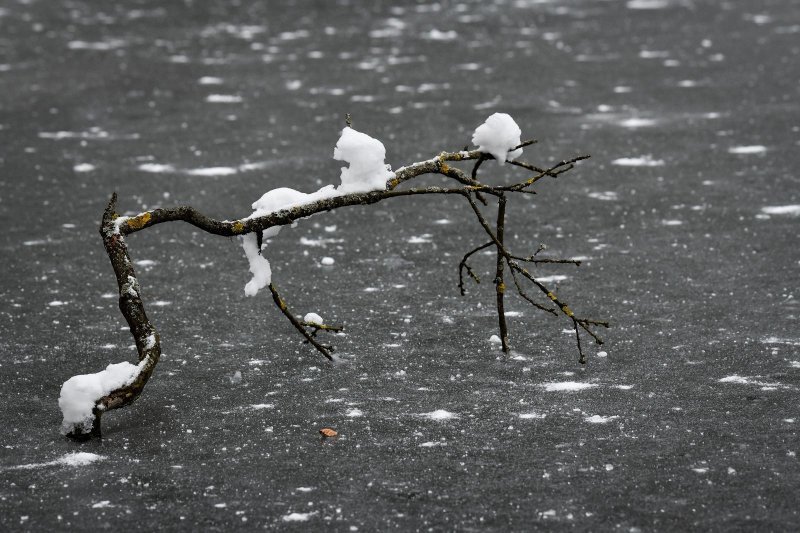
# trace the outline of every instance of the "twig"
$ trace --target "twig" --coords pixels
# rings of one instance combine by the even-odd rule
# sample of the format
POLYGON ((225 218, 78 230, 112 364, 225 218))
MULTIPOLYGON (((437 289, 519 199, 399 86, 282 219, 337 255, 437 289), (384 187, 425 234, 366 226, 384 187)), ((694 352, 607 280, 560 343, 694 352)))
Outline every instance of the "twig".
POLYGON ((459 281, 458 285, 461 295, 465 296, 465 290, 463 280, 463 270, 466 269, 468 274, 475 282, 479 284, 480 280, 467 263, 468 258, 477 252, 493 245, 492 240, 466 253, 459 264, 459 281))
POLYGON ((509 353, 508 336, 508 331, 504 308, 504 295, 506 287, 504 281, 504 270, 505 258, 503 253, 504 245, 504 226, 505 222, 506 196, 501 194, 499 197, 496 227, 497 246, 496 271, 495 283, 496 285, 496 303, 502 347, 504 353, 509 353))
POLYGON ((333 360, 331 353, 332 347, 320 344, 305 328, 301 322, 290 312, 286 303, 277 291, 274 284, 270 283, 268 286, 272 295, 274 302, 279 309, 290 322, 306 339, 310 343, 324 356, 329 360, 333 360))

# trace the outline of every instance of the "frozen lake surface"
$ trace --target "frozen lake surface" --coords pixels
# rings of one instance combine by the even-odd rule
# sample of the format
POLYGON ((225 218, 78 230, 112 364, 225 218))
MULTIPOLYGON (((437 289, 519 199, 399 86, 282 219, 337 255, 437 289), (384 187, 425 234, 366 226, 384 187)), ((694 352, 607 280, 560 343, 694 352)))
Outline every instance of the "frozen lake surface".
MULTIPOLYGON (((800 178, 800 14, 794 1, 705 2, 693 0, 615 0, 383 3, 286 1, 265 3, 124 1, 106 5, 76 0, 53 3, 32 0, 0 6, 0 241, 5 266, 0 284, 0 376, 4 433, 0 448, 0 530, 117 529, 220 531, 324 527, 339 530, 792 530, 798 524, 800 392, 800 178), (58 393, 65 379, 136 357, 116 300, 116 283, 96 227, 113 190, 126 215, 157 206, 189 204, 218 219, 245 217, 265 190, 286 186, 310 192, 338 179, 340 164, 331 155, 348 111, 358 129, 382 140, 393 168, 467 145, 475 127, 494 111, 508 112, 538 144, 525 149, 525 159, 541 166, 589 152, 593 157, 559 179, 538 182, 537 195, 511 199, 507 235, 520 253, 532 253, 544 242, 551 257, 581 258, 584 266, 544 265, 535 271, 580 313, 613 321, 603 347, 589 346, 588 366, 580 368, 569 322, 551 318, 510 295, 506 302, 513 350, 507 357, 489 339, 496 332, 492 258, 478 253, 473 263, 484 281, 458 296, 457 261, 485 239, 467 204, 458 198, 404 198, 322 214, 283 231, 269 246, 275 281, 298 314, 314 312, 348 329, 334 340, 340 360, 331 365, 304 344, 267 297, 245 298, 248 267, 238 241, 206 235, 183 223, 158 226, 128 238, 149 316, 161 333, 164 356, 137 403, 104 417, 104 440, 77 445, 61 437, 58 393), (319 428, 335 427, 339 437, 321 441, 319 428)), ((483 166, 484 180, 511 180, 513 169, 483 166)))

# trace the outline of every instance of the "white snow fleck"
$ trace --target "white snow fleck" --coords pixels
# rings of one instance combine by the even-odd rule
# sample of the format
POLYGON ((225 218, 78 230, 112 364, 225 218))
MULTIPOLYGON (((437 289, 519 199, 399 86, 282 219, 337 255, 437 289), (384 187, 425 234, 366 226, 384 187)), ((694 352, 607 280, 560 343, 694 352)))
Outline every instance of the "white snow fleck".
POLYGON ((664 166, 664 161, 662 160, 654 159, 650 154, 638 157, 628 157, 615 159, 611 163, 614 165, 636 167, 649 167, 664 166))
POLYGON ((50 465, 81 466, 87 465, 99 461, 103 460, 107 457, 88 452, 72 452, 74 453, 69 453, 49 463, 43 463, 46 465, 50 465))
POLYGON ((84 173, 93 171, 96 167, 94 165, 87 163, 80 163, 82 164, 78 164, 74 165, 73 170, 76 172, 84 173))
POLYGON ((534 412, 530 412, 532 413, 521 413, 518 415, 520 419, 542 419, 546 418, 547 415, 534 412))
POLYGON ((252 404, 251 403, 250 408, 255 410, 272 409, 274 408, 274 404, 269 404, 263 403, 261 404, 252 404))
POLYGON ((752 384, 753 382, 748 378, 736 375, 732 375, 717 380, 722 383, 752 384))
POLYGON ((238 169, 231 167, 206 167, 204 168, 189 169, 185 171, 187 175, 196 176, 210 177, 223 176, 230 176, 238 173, 238 169))
POLYGON ((57 307, 67 305, 67 302, 56 300, 48 303, 48 306, 53 307, 57 307))
POLYGON ((345 414, 345 416, 352 418, 360 417, 363 416, 363 411, 357 408, 353 408, 348 410, 345 414))
POLYGON ((569 278, 565 275, 552 275, 550 276, 535 277, 537 280, 543 283, 549 283, 560 282, 569 278))
POLYGON ((501 338, 497 335, 493 335, 488 339, 490 343, 495 344, 501 344, 502 342, 501 338))
POLYGON ((419 444, 419 447, 433 447, 446 446, 446 442, 436 441, 428 441, 430 442, 426 442, 419 444))
POLYGON ((220 85, 224 82, 222 78, 209 76, 204 76, 199 79, 198 82, 201 85, 220 85))
POLYGON ((606 351, 598 351, 596 355, 598 356, 596 357, 607 357, 608 355, 606 351))
POLYGON ((148 259, 140 259, 142 260, 137 260, 133 262, 138 266, 145 267, 150 267, 156 265, 157 263, 156 261, 148 259))
POLYGON ((612 420, 619 418, 619 416, 611 416, 591 415, 593 416, 588 416, 584 418, 585 422, 596 424, 604 424, 609 422, 612 420))
POLYGON ((153 173, 165 173, 174 172, 175 168, 171 165, 166 164, 150 163, 145 163, 138 165, 137 169, 144 172, 153 173))
POLYGON ((314 490, 312 487, 298 487, 295 489, 297 492, 301 492, 305 493, 310 492, 314 490))
POLYGON ((731 154, 746 155, 755 154, 759 154, 763 153, 767 151, 766 147, 762 145, 748 145, 744 146, 738 146, 730 147, 727 151, 731 154))
POLYGON ((446 420, 455 418, 459 418, 457 414, 444 410, 440 409, 435 411, 427 413, 423 413, 421 416, 428 418, 432 420, 446 420))
POLYGON ((616 388, 620 390, 630 390, 635 386, 631 385, 615 385, 615 389, 616 388))
POLYGON ((93 374, 77 375, 70 378, 62 386, 58 403, 63 414, 62 433, 68 433, 78 426, 82 430, 87 432, 91 429, 94 418, 92 411, 97 401, 112 391, 128 385, 134 381, 148 359, 144 359, 137 366, 127 362, 108 365, 105 370, 93 374))
POLYGON ((618 193, 613 191, 604 191, 602 192, 590 192, 587 196, 594 199, 606 201, 614 201, 618 200, 618 193))
POLYGON ((619 124, 620 126, 628 128, 633 128, 650 127, 656 125, 657 121, 653 119, 647 118, 633 117, 620 121, 619 124))
POLYGON ((215 94, 211 94, 206 97, 206 102, 211 103, 227 103, 225 104, 234 103, 240 103, 244 100, 241 96, 237 95, 215 94))
POLYGON ((310 324, 323 325, 324 323, 322 317, 318 314, 313 312, 309 312, 304 316, 303 321, 310 324))
POLYGON ((666 0, 629 0, 626 4, 627 9, 650 10, 661 9, 669 7, 669 2, 666 0))
POLYGON ((334 258, 327 256, 321 258, 320 263, 325 266, 330 266, 334 264, 335 262, 334 258))
POLYGON ((512 117, 505 113, 493 113, 484 123, 477 127, 472 136, 472 143, 477 146, 480 151, 491 154, 500 166, 504 165, 507 160, 513 160, 520 157, 523 152, 522 147, 511 152, 509 151, 520 144, 521 130, 512 117))
POLYGON ((676 219, 666 219, 661 221, 662 225, 667 226, 678 226, 683 224, 683 221, 676 219))
POLYGON ((549 392, 567 392, 578 391, 598 386, 595 384, 579 382, 571 382, 553 382, 541 385, 549 392))
POLYGON ((385 190, 387 181, 393 177, 394 173, 388 170, 385 163, 386 150, 382 142, 368 135, 347 127, 342 130, 341 135, 334 149, 333 159, 349 163, 349 167, 341 167, 341 184, 337 189, 337 194, 362 193, 385 190))
POLYGON ((410 244, 426 244, 432 242, 431 237, 432 239, 432 234, 422 234, 424 235, 410 237, 406 242, 410 244))
POLYGON ((708 472, 709 468, 705 467, 699 467, 695 468, 692 468, 693 471, 699 474, 704 474, 708 472))
POLYGON ((285 522, 304 522, 309 520, 316 513, 314 512, 304 513, 300 513, 294 512, 283 516, 282 519, 285 522))
POLYGON ((105 500, 93 504, 91 507, 96 509, 99 508, 106 508, 113 507, 113 505, 111 505, 110 501, 106 500, 105 500))
POLYGON ((766 206, 761 208, 762 212, 769 215, 783 215, 800 216, 800 204, 793 204, 795 205, 773 206, 766 206))
POLYGON ((442 31, 434 28, 429 31, 422 34, 423 39, 438 41, 450 41, 454 40, 458 38, 458 33, 452 30, 442 31))

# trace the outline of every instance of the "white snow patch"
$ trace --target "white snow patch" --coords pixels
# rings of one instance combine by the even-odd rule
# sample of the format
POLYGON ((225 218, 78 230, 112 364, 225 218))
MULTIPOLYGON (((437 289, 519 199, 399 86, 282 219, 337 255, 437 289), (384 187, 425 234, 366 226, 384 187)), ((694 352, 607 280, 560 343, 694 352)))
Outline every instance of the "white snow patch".
POLYGON ((223 103, 228 104, 237 103, 241 103, 244 99, 238 95, 214 94, 206 96, 206 102, 211 103, 223 103))
POLYGON ((521 413, 518 415, 520 419, 542 419, 546 418, 547 415, 534 412, 530 412, 532 413, 521 413))
POLYGON ((670 3, 666 0, 629 0, 626 4, 627 9, 648 10, 663 9, 669 7, 670 3))
POLYGON ((231 167, 206 167, 204 168, 189 169, 185 171, 187 175, 196 176, 210 177, 223 176, 230 176, 238 173, 238 169, 231 167))
POLYGON ((7 469, 30 469, 41 468, 51 466, 69 466, 76 467, 83 466, 106 459, 107 457, 88 452, 73 452, 65 455, 52 461, 41 463, 26 464, 10 467, 7 469))
POLYGON ((338 195, 353 193, 362 193, 385 190, 387 181, 393 177, 394 173, 389 171, 384 161, 386 153, 385 147, 381 141, 346 126, 342 131, 341 135, 334 149, 333 159, 349 163, 349 167, 341 167, 341 184, 337 189, 338 195))
POLYGON ((91 507, 96 509, 101 508, 109 508, 114 506, 108 500, 104 500, 93 504, 91 507))
POLYGON ((644 155, 639 157, 630 157, 614 159, 611 163, 614 165, 636 167, 651 167, 664 166, 664 160, 655 159, 650 155, 644 155))
POLYGON ((505 113, 493 113, 484 123, 477 127, 472 136, 472 143, 477 146, 480 151, 491 154, 501 167, 508 160, 513 160, 520 157, 523 152, 522 147, 511 152, 509 151, 520 144, 521 130, 512 117, 505 113))
POLYGON ((421 416, 428 418, 432 420, 446 420, 456 418, 458 418, 458 415, 454 413, 444 410, 441 409, 427 413, 423 413, 421 416))
POLYGON ((94 171, 96 167, 94 165, 87 163, 80 163, 82 164, 78 164, 74 165, 73 170, 76 172, 82 173, 94 171))
POLYGON ((150 267, 156 265, 157 263, 156 261, 148 259, 140 259, 142 260, 137 260, 133 262, 138 266, 145 267, 150 267))
POLYGON ((683 224, 683 221, 676 219, 666 219, 661 221, 662 225, 667 226, 678 226, 683 224))
POLYGON ((334 258, 327 256, 321 258, 320 263, 324 266, 332 266, 335 262, 334 258))
POLYGON ((595 384, 579 382, 571 382, 553 382, 541 385, 549 392, 569 392, 578 391, 598 386, 595 384))
POLYGON ((171 165, 166 164, 150 163, 145 163, 138 165, 137 169, 144 172, 153 173, 167 173, 174 172, 175 168, 171 165))
POLYGON ((224 82, 222 78, 209 76, 206 76, 199 78, 198 83, 201 85, 220 85, 224 82))
POLYGON ((137 366, 127 362, 108 365, 105 370, 93 374, 77 375, 70 378, 62 386, 59 399, 59 406, 63 414, 62 433, 67 433, 79 426, 83 431, 87 432, 91 429, 94 418, 92 411, 97 401, 114 390, 128 385, 134 381, 149 359, 145 358, 137 366))
POLYGON ((560 282, 569 278, 565 275, 552 275, 550 276, 536 277, 536 279, 542 283, 549 283, 560 282))
POLYGON ((410 244, 426 244, 432 242, 431 237, 432 239, 432 234, 422 234, 424 235, 410 237, 406 242, 410 244))
POLYGON ((294 512, 283 516, 282 519, 285 522, 304 522, 309 520, 312 516, 316 514, 315 512, 301 513, 294 512))
POLYGON ((603 358, 608 356, 607 352, 605 351, 598 351, 596 355, 598 356, 596 357, 601 357, 603 358))
POLYGON ((362 417, 364 412, 357 408, 353 408, 348 410, 344 415, 351 418, 362 417))
POLYGON ((604 424, 609 422, 612 420, 619 418, 619 416, 611 416, 591 415, 593 416, 588 416, 584 418, 585 422, 596 424, 604 424))
POLYGON ((648 118, 633 117, 620 121, 618 124, 623 127, 630 128, 638 128, 655 126, 658 121, 648 118))
POLYGON ((618 200, 618 193, 613 191, 605 191, 601 192, 592 192, 588 193, 588 197, 599 200, 608 201, 614 201, 618 200))
POLYGON ((67 302, 56 300, 48 303, 48 306, 53 307, 57 307, 67 305, 67 302))
POLYGON ((309 312, 304 316, 303 321, 310 324, 323 325, 324 323, 322 317, 318 314, 313 312, 309 312))
POLYGON ((430 442, 426 442, 419 444, 419 447, 435 447, 446 446, 446 442, 436 441, 428 441, 430 442))
POLYGON ((501 338, 497 335, 492 335, 488 340, 490 343, 495 344, 501 344, 502 342, 501 338))
POLYGON ((800 204, 793 204, 795 205, 773 206, 766 206, 761 208, 761 210, 764 214, 773 215, 783 215, 800 216, 800 204))
POLYGON ((272 409, 274 408, 274 404, 271 404, 264 403, 260 404, 252 404, 248 407, 255 410, 272 409))
POLYGON ((744 146, 738 146, 730 147, 727 151, 731 154, 745 155, 766 153, 767 150, 765 146, 761 145, 748 145, 744 146))

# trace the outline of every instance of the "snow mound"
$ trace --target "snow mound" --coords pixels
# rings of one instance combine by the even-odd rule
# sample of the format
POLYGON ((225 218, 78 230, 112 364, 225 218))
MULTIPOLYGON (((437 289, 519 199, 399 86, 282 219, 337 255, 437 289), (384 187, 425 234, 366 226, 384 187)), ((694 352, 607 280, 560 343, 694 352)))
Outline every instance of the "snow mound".
POLYGON ((97 401, 114 390, 131 384, 136 378, 147 359, 138 365, 125 362, 108 365, 106 369, 97 373, 73 376, 62 385, 59 400, 59 406, 63 414, 62 433, 68 433, 78 426, 85 432, 90 431, 94 420, 93 409, 97 401))
POLYGON ((336 189, 339 194, 361 193, 385 190, 387 181, 393 177, 394 173, 389 170, 384 162, 386 151, 382 142, 368 135, 347 127, 342 130, 341 135, 334 149, 333 158, 337 160, 349 163, 349 167, 341 167, 341 185, 336 189))
POLYGON ((321 325, 325 324, 322 318, 319 314, 312 312, 308 312, 304 317, 304 322, 311 324, 321 325))
POLYGON ((523 152, 522 147, 511 152, 509 151, 520 144, 521 129, 510 115, 503 113, 495 113, 486 119, 484 123, 477 127, 473 134, 472 143, 477 146, 480 151, 490 153, 501 167, 505 164, 506 160, 513 160, 521 156, 523 152))

